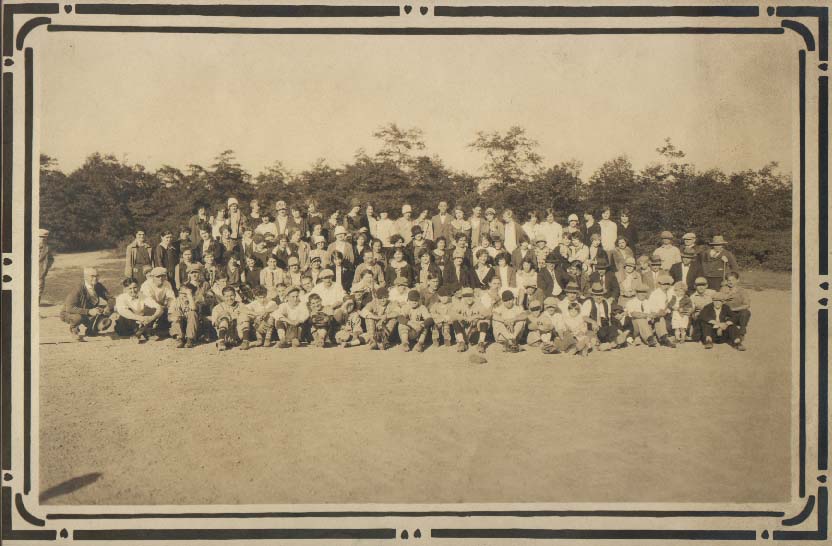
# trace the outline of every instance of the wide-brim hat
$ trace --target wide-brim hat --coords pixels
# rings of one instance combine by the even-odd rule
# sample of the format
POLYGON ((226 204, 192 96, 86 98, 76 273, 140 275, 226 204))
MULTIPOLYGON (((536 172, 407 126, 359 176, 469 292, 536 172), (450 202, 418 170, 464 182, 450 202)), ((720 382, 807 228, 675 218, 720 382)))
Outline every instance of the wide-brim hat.
POLYGON ((601 296, 605 295, 605 291, 600 284, 593 284, 591 288, 591 294, 594 296, 601 296))
POLYGON ((581 291, 580 290, 577 284, 573 282, 569 282, 564 290, 568 293, 578 293, 581 291))
POLYGON ((693 251, 688 249, 684 249, 680 255, 684 258, 694 258, 697 254, 693 251))
POLYGON ((198 263, 193 263, 188 265, 187 269, 187 273, 197 272, 201 272, 203 268, 202 264, 198 263))
POLYGON ((715 235, 708 244, 711 246, 716 246, 723 245, 727 244, 727 242, 722 235, 715 235))
POLYGON ((662 231, 660 235, 660 239, 673 239, 673 235, 672 232, 665 230, 666 231, 662 231))
POLYGON ((649 261, 650 265, 661 265, 662 263, 662 258, 658 256, 655 255, 651 256, 649 261))
POLYGON ((411 227, 411 232, 412 236, 416 236, 418 234, 423 234, 423 230, 419 225, 415 225, 411 227))
POLYGON ((335 228, 334 233, 336 236, 341 234, 345 234, 348 232, 347 231, 343 226, 339 226, 335 228))
POLYGON ((634 257, 632 257, 628 256, 625 260, 624 265, 627 266, 631 266, 635 267, 636 265, 636 261, 634 257))

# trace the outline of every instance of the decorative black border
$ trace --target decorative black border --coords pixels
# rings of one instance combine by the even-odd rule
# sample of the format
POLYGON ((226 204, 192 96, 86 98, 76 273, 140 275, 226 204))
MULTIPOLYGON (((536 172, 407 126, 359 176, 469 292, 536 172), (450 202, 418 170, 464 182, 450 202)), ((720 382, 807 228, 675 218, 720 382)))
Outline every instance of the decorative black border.
MULTIPOLYGON (((58 530, 47 528, 47 520, 403 517, 403 518, 512 516, 527 517, 771 518, 770 526, 796 527, 815 515, 816 527, 810 530, 774 529, 773 540, 822 540, 827 538, 828 498, 825 473, 828 470, 828 297, 818 300, 818 495, 807 495, 807 392, 806 391, 807 272, 806 267, 806 117, 807 51, 817 57, 819 71, 828 70, 828 7, 780 6, 766 8, 767 17, 780 17, 780 27, 757 21, 761 26, 583 27, 583 28, 489 26, 269 27, 52 24, 50 15, 60 14, 59 3, 4 4, 1 69, 14 65, 15 50, 24 52, 24 301, 31 302, 34 49, 25 47, 26 36, 44 24, 48 32, 183 33, 234 34, 352 34, 352 35, 800 34, 806 47, 798 52, 799 117, 800 117, 799 213, 799 340, 798 454, 799 497, 806 500, 803 510, 785 520, 785 511, 702 510, 480 510, 480 511, 332 511, 290 512, 46 514, 44 520, 30 513, 25 504, 31 492, 31 305, 24 306, 22 491, 13 495, 17 514, 30 527, 14 530, 12 509, 13 488, 17 487, 13 474, 10 424, 14 397, 10 343, 13 291, 4 289, 0 300, 2 350, 2 448, 0 459, 4 482, 15 482, 2 486, 2 537, 11 540, 57 540, 58 530), (15 33, 15 15, 29 17, 15 33)), ((195 5, 195 4, 97 4, 97 2, 62 5, 64 12, 82 15, 174 16, 272 19, 272 18, 351 18, 373 20, 411 15, 415 5, 195 5)), ((417 6, 420 16, 489 22, 487 18, 726 18, 739 22, 762 17, 760 6, 417 6)), ((351 529, 73 529, 72 538, 77 540, 199 540, 200 539, 405 539, 422 537, 421 528, 410 533, 395 528, 351 529)), ((492 539, 664 539, 664 540, 757 540, 757 530, 430 528, 431 538, 491 538, 492 539)), ((0 174, 2 177, 2 253, 11 255, 14 132, 14 73, 3 70, 0 110, 4 117, 0 174)), ((828 76, 818 76, 818 224, 819 275, 828 276, 828 76)), ((819 290, 828 291, 828 282, 820 282, 819 290)), ((3 256, 4 267, 12 265, 11 258, 3 256)), ((61 539, 69 536, 66 529, 60 531, 61 539)), ((758 538, 769 539, 768 529, 758 538)))

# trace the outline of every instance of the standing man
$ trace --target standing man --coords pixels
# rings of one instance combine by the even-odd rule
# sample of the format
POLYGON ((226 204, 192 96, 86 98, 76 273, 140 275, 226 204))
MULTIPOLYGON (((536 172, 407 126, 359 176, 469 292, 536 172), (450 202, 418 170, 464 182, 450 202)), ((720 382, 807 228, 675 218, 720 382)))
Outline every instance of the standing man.
POLYGON ((193 247, 199 243, 200 239, 199 233, 200 227, 204 224, 209 224, 210 221, 207 212, 207 208, 203 205, 199 205, 195 214, 189 219, 188 224, 190 231, 190 246, 193 247))
POLYGON ((39 304, 40 304, 45 286, 45 279, 51 266, 53 265, 54 259, 47 242, 49 231, 44 229, 40 229, 39 234, 39 304))
POLYGON ((277 237, 285 234, 288 238, 288 233, 291 228, 296 225, 296 221, 292 221, 288 213, 285 201, 280 200, 275 203, 276 216, 274 220, 277 230, 277 237))
POLYGON ((172 240, 173 236, 171 231, 167 230, 161 234, 161 240, 154 250, 153 259, 153 265, 156 267, 161 267, 166 270, 168 279, 171 284, 175 286, 175 268, 179 261, 179 257, 172 240))
POLYGON ((84 280, 82 284, 70 292, 65 301, 63 310, 60 315, 62 320, 69 325, 71 334, 78 341, 83 341, 84 336, 80 334, 79 326, 84 325, 86 329, 85 336, 93 336, 111 326, 110 316, 113 311, 114 300, 104 286, 98 282, 98 272, 96 268, 88 267, 83 270, 84 280))
POLYGON ((470 240, 473 244, 478 244, 484 233, 488 233, 488 228, 482 216, 482 207, 478 205, 472 208, 472 215, 468 221, 471 227, 470 240))
POLYGON ((134 278, 140 285, 145 281, 144 266, 148 265, 152 265, 152 256, 153 252, 150 246, 145 240, 145 231, 141 228, 136 231, 135 240, 128 245, 126 252, 126 259, 125 263, 124 276, 128 278, 134 278))
POLYGON ((739 269, 735 258, 733 254, 724 248, 726 241, 722 235, 715 235, 709 243, 710 249, 700 254, 700 262, 702 270, 702 275, 707 279, 709 288, 716 291, 720 290, 722 281, 726 279, 729 273, 739 269))
POLYGON ((448 202, 443 200, 438 203, 438 214, 434 216, 431 220, 433 228, 433 234, 434 240, 443 237, 447 240, 451 240, 453 233, 453 228, 451 224, 452 220, 451 216, 447 213, 448 207, 448 202))
POLYGON ((687 290, 689 294, 695 291, 695 282, 699 275, 699 264, 694 260, 697 256, 691 249, 686 247, 682 251, 682 258, 681 262, 672 265, 669 271, 675 282, 683 282, 687 285, 687 290))

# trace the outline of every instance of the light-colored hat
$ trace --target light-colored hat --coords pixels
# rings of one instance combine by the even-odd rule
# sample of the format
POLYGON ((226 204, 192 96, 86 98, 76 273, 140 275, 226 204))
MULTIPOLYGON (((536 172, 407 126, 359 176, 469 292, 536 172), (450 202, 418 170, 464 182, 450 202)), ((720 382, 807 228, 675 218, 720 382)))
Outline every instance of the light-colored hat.
POLYGON ((636 261, 634 257, 630 256, 629 256, 625 258, 625 267, 628 265, 636 266, 636 261))
POLYGON ((641 283, 639 283, 636 288, 636 292, 639 293, 645 293, 649 292, 649 288, 645 284, 641 283))
POLYGON ((594 296, 601 296, 605 295, 605 292, 601 285, 597 283, 596 283, 592 285, 591 290, 591 294, 594 296))
POLYGON ((151 271, 149 276, 155 277, 158 276, 166 276, 167 274, 167 270, 163 267, 154 267, 151 271))
POLYGON ((546 242, 546 238, 544 236, 540 235, 539 235, 535 238, 534 242, 536 243, 541 242, 546 242))
POLYGON ((410 212, 412 212, 412 207, 408 204, 406 204, 402 206, 402 214, 410 212))
POLYGON ((301 289, 297 286, 295 285, 291 285, 293 286, 288 287, 285 293, 286 296, 294 292, 300 292, 301 289))
POLYGON ((662 263, 662 258, 655 254, 650 257, 650 262, 649 260, 650 265, 661 265, 662 263))
POLYGON ((492 214, 496 215, 496 210, 494 209, 495 208, 489 207, 485 210, 485 214, 492 214))
POLYGON ((335 230, 334 233, 336 236, 341 234, 345 234, 348 232, 347 231, 344 227, 339 225, 335 230))
POLYGON ((696 240, 696 236, 695 233, 689 232, 685 234, 684 234, 682 238, 682 239, 686 241, 689 240, 696 240))
POLYGON ((49 231, 45 229, 40 229, 39 232, 39 237, 41 238, 48 237, 49 235, 49 231))
POLYGON ((316 235, 313 239, 313 244, 316 244, 320 242, 326 242, 326 240, 323 236, 319 235, 316 235))
POLYGON ((578 215, 573 213, 568 216, 568 220, 566 221, 570 222, 574 220, 575 221, 579 221, 578 215))
POLYGON ((660 239, 673 239, 673 236, 671 231, 670 231, 664 230, 666 231, 662 231, 660 235, 660 239))
POLYGON ((668 274, 660 274, 657 280, 659 284, 667 284, 672 285, 673 283, 673 277, 668 274))
POLYGON ((464 250, 460 248, 456 248, 453 253, 452 259, 453 258, 454 259, 458 258, 462 258, 464 259, 466 254, 464 250))
POLYGON ((724 293, 720 292, 715 292, 711 297, 712 301, 724 301, 726 300, 726 296, 724 293))
POLYGON ((569 282, 566 287, 565 291, 568 293, 579 293, 579 289, 578 285, 574 282, 569 282))
POLYGON ((706 278, 700 276, 695 279, 694 284, 698 286, 700 285, 707 286, 708 282, 706 278))
POLYGON ((321 279, 325 278, 334 277, 334 273, 333 271, 328 269, 323 269, 319 275, 321 279))
POLYGON ((285 201, 281 200, 280 200, 276 202, 275 207, 276 211, 285 210, 287 207, 285 201))
POLYGON ((230 197, 227 201, 227 206, 231 206, 233 204, 239 204, 237 199, 233 197, 230 197))
POLYGON ((557 308, 559 304, 558 299, 552 296, 550 296, 545 298, 543 304, 545 308, 557 308))
POLYGON ((288 260, 288 265, 299 265, 299 261, 298 257, 294 256, 290 256, 288 260))
POLYGON ((529 303, 529 309, 531 310, 535 309, 539 309, 543 306, 542 305, 540 301, 536 299, 535 299, 530 302, 529 303))
POLYGON ((715 235, 709 243, 709 245, 714 246, 724 245, 727 243, 723 236, 721 235, 715 235))
POLYGON ((464 287, 460 289, 458 293, 460 297, 473 297, 474 295, 473 289, 469 287, 464 287))
POLYGON ((188 265, 187 269, 187 273, 197 272, 201 272, 203 268, 202 264, 198 263, 193 263, 188 265))

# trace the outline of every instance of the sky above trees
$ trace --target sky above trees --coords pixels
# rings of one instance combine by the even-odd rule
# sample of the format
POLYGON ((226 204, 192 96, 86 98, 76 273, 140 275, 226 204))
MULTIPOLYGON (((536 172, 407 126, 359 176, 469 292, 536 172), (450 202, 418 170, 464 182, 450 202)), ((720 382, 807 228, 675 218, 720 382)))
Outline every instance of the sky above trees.
POLYGON ((759 36, 551 37, 457 37, 173 36, 68 34, 50 36, 38 50, 41 84, 41 151, 55 157, 64 171, 76 169, 91 152, 111 153, 154 169, 166 164, 185 169, 189 163, 207 164, 222 150, 233 149, 241 163, 255 173, 278 161, 294 172, 307 169, 320 157, 335 165, 352 162, 359 148, 376 154, 378 141, 371 136, 387 122, 421 130, 426 147, 421 153, 440 156, 447 166, 481 176, 482 156, 471 144, 483 135, 504 134, 511 126, 523 126, 544 166, 577 159, 588 176, 612 156, 627 155, 636 166, 653 161, 656 148, 669 136, 701 170, 714 167, 730 171, 759 168, 775 160, 786 174, 792 166, 795 59, 782 37, 759 36))

